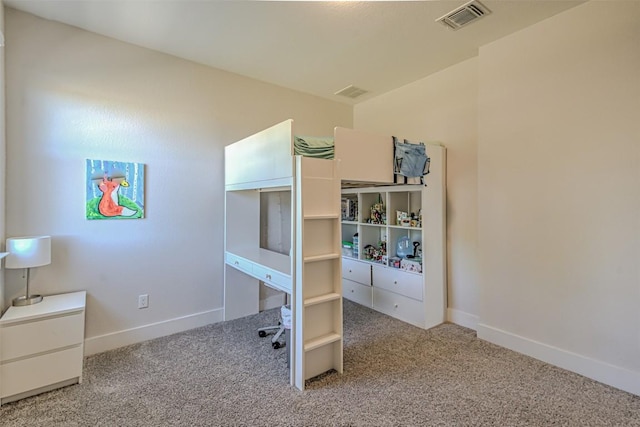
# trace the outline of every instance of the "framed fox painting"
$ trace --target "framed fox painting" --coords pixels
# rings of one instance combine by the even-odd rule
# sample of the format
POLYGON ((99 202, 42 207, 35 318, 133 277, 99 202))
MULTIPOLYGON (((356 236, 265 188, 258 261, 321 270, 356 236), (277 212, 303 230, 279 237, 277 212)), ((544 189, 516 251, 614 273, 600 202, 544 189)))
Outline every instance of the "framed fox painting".
POLYGON ((144 164, 138 163, 104 160, 94 160, 86 159, 86 218, 91 220, 98 219, 139 219, 144 218, 144 164))

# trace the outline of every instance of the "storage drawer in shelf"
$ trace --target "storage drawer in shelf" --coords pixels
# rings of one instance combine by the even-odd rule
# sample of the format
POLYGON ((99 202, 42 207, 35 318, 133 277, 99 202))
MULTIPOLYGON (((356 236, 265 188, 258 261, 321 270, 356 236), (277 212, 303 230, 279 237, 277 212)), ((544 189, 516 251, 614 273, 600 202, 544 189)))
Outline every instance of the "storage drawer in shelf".
POLYGON ((415 325, 419 327, 424 327, 424 306, 423 302, 394 293, 373 287, 373 308, 381 312, 396 318, 415 325))
POLYGON ((422 275, 405 272, 394 268, 374 265, 372 272, 372 280, 373 286, 380 288, 421 301, 423 298, 423 279, 422 275))
POLYGON ((252 263, 243 258, 237 256, 233 254, 226 252, 226 262, 233 267, 243 271, 250 274, 252 273, 252 263))
POLYGON ((342 277, 346 279, 366 285, 371 286, 371 265, 367 263, 343 257, 342 264, 342 277))
POLYGON ((368 285, 363 285, 363 284, 346 279, 342 279, 343 289, 343 296, 347 299, 370 308, 372 307, 372 287, 368 285))
POLYGON ((82 344, 84 337, 84 311, 73 314, 68 314, 51 318, 0 326, 0 341, 2 345, 0 349, 0 360, 6 361, 70 346, 82 344))
POLYGON ((82 375, 82 367, 83 351, 81 346, 78 346, 59 351, 22 359, 0 365, 0 375, 2 379, 1 392, 1 397, 5 398, 76 378, 80 379, 82 375))
POLYGON ((253 265, 253 273, 252 275, 265 283, 283 291, 290 293, 291 291, 291 281, 289 277, 285 275, 270 269, 265 268, 257 265, 253 265))

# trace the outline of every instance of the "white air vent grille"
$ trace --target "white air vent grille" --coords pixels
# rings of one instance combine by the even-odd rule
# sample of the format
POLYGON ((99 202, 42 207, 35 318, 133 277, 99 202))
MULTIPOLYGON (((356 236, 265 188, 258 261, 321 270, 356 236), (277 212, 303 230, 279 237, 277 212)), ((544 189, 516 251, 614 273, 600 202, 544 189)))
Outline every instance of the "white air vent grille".
POLYGON ((437 19, 436 22, 440 22, 450 28, 456 30, 473 22, 491 13, 489 9, 477 0, 473 0, 437 19))
POLYGON ((354 99, 368 92, 369 91, 353 86, 354 85, 350 85, 334 93, 336 95, 343 96, 354 99))

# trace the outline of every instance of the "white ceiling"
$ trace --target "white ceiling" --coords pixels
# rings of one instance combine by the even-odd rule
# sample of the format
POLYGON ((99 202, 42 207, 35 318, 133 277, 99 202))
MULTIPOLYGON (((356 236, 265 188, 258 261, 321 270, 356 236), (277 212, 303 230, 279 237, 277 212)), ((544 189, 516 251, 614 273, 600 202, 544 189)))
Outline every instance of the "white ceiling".
POLYGON ((4 0, 6 6, 120 40, 256 79, 338 101, 349 103, 359 102, 415 81, 478 54, 478 47, 577 5, 584 1, 546 0, 480 0, 492 13, 466 27, 453 31, 434 21, 467 1, 466 0, 341 2, 168 0, 4 0), (333 94, 350 84, 370 91, 354 100, 333 94))

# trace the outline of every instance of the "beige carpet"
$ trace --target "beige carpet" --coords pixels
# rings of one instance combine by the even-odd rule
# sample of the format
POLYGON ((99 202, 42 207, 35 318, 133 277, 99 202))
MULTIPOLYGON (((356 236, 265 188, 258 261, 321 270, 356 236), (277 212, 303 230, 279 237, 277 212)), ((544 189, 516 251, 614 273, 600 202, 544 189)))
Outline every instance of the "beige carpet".
POLYGON ((417 426, 640 426, 640 398, 479 340, 471 330, 448 324, 424 331, 345 300, 345 334, 344 375, 329 374, 311 382, 304 393, 288 385, 285 349, 272 350, 268 338, 258 338, 256 328, 272 323, 277 317, 277 309, 234 321, 217 324, 88 357, 85 362, 84 383, 5 405, 0 408, 0 425, 4 427, 21 426, 417 426))

